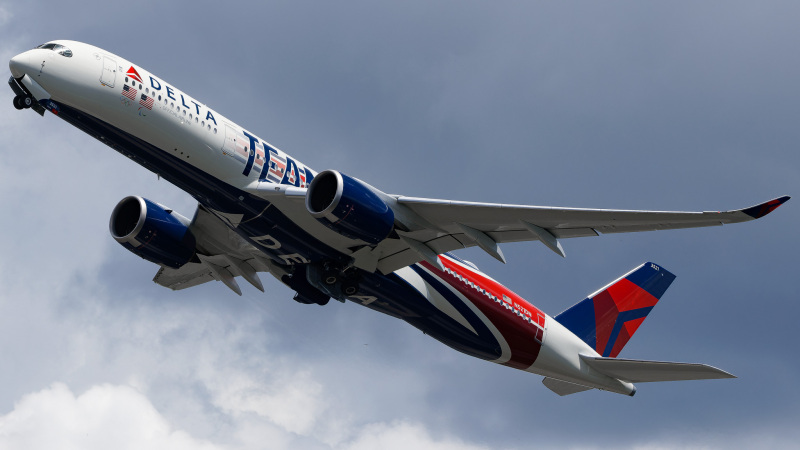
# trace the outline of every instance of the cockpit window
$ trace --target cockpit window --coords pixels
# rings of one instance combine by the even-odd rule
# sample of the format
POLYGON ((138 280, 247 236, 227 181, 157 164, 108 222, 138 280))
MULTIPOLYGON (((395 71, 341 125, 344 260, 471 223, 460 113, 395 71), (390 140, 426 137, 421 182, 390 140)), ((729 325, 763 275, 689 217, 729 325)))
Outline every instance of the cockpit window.
POLYGON ((62 45, 54 43, 46 43, 35 47, 38 49, 45 49, 52 50, 58 53, 63 56, 68 57, 72 57, 73 55, 72 51, 68 48, 62 45))
POLYGON ((61 55, 67 57, 72 57, 73 53, 70 49, 62 45, 57 45, 55 49, 53 49, 61 55))

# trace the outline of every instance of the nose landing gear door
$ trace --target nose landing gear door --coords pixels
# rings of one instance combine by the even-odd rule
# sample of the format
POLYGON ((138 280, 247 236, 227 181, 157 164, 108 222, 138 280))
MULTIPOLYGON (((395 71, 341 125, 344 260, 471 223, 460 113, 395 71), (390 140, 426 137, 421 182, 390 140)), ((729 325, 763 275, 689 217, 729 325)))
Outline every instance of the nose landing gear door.
POLYGON ((100 82, 105 86, 112 88, 114 87, 115 83, 117 68, 116 61, 106 56, 103 56, 103 69, 100 78, 100 82))

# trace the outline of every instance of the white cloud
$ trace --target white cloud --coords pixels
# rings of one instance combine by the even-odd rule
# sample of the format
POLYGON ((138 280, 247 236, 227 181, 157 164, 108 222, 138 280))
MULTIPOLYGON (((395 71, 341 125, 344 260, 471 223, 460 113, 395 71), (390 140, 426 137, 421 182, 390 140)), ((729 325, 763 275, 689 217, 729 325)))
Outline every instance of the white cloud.
POLYGON ((408 449, 423 450, 470 450, 487 449, 491 447, 473 445, 455 437, 447 436, 438 439, 431 436, 429 430, 421 424, 403 421, 399 421, 391 424, 379 423, 366 426, 354 441, 341 448, 348 450, 370 450, 374 449, 391 450, 404 450, 408 449))
MULTIPOLYGON (((284 426, 275 427, 261 417, 243 414, 243 410, 258 409, 257 416, 274 415, 270 407, 265 410, 235 401, 233 440, 225 444, 214 443, 207 439, 200 439, 183 430, 178 430, 160 413, 143 393, 131 386, 106 384, 94 386, 77 396, 64 383, 55 383, 49 387, 22 397, 11 412, 0 417, 0 449, 49 450, 55 448, 67 450, 143 449, 196 450, 270 448, 274 449, 307 448, 333 448, 345 450, 397 449, 444 450, 476 450, 489 448, 470 444, 460 439, 449 436, 434 438, 426 427, 420 424, 405 421, 370 424, 362 428, 347 430, 356 438, 342 445, 330 445, 313 438, 313 432, 310 428, 297 433, 284 426)), ((291 423, 290 414, 272 421, 291 423)), ((256 386, 256 397, 262 388, 256 386)), ((301 402, 297 407, 309 406, 301 402)))
POLYGON ((128 386, 101 385, 93 387, 76 397, 66 385, 58 383, 44 390, 24 396, 10 413, 0 418, 0 449, 57 449, 104 450, 111 448, 122 450, 129 449, 176 450, 187 449, 216 449, 215 445, 194 438, 184 431, 173 429, 143 394, 128 386))
MULTIPOLYGON (((319 362, 281 352, 270 329, 263 325, 271 312, 261 310, 259 315, 228 314, 193 303, 182 305, 174 300, 150 304, 145 297, 126 295, 116 298, 87 273, 87 280, 70 288, 69 297, 89 299, 77 309, 70 303, 65 314, 54 316, 47 313, 59 302, 75 300, 24 294, 23 282, 0 295, 0 304, 21 323, 16 332, 23 333, 23 323, 34 324, 43 338, 34 350, 29 342, 22 353, 8 346, 6 353, 8 363, 24 371, 38 370, 37 383, 64 380, 46 389, 16 398, 15 408, 0 419, 0 448, 120 448, 120 442, 132 442, 131 448, 198 448, 260 449, 268 442, 270 448, 358 449, 382 442, 408 443, 417 448, 477 448, 454 438, 432 438, 429 430, 418 423, 382 422, 383 418, 369 416, 380 407, 364 400, 365 379, 390 380, 391 368, 375 367, 343 384, 319 375, 327 371, 335 374, 351 365, 353 361, 319 362), (75 396, 69 387, 88 386, 83 394, 75 396), (15 302, 14 298, 28 298, 27 302, 15 302), (38 354, 33 361, 28 352, 38 354)), ((397 392, 414 393, 410 380, 397 385, 397 392)), ((371 399, 382 398, 369 393, 371 399)))
POLYGON ((230 373, 225 376, 215 376, 208 386, 213 393, 215 403, 224 411, 235 416, 245 413, 254 413, 274 423, 289 432, 304 435, 311 434, 319 417, 326 410, 322 386, 308 372, 300 371, 295 372, 282 370, 267 384, 245 372, 230 373))

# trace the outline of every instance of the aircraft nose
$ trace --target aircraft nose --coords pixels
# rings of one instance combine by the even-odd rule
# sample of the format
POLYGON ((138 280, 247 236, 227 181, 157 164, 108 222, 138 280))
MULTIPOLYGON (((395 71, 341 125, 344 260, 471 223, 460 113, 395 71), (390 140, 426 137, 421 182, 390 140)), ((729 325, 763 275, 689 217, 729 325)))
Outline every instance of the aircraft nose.
POLYGON ((13 57, 9 62, 9 66, 11 73, 14 78, 19 78, 23 76, 30 67, 30 56, 29 52, 24 52, 13 57))

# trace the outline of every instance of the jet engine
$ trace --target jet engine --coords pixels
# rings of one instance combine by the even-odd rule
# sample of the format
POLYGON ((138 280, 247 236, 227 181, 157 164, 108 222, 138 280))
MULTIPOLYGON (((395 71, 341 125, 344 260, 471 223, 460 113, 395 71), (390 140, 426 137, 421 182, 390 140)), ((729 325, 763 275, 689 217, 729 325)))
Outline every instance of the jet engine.
POLYGON ((364 182, 334 170, 326 170, 314 177, 308 189, 306 197, 306 206, 311 215, 324 225, 342 235, 354 239, 360 239, 370 245, 377 245, 392 232, 395 218, 393 210, 381 197, 386 195, 364 182))
POLYGON ((195 253, 196 239, 188 228, 189 220, 170 210, 139 196, 130 196, 121 200, 114 209, 111 216, 109 226, 112 237, 124 247, 142 258, 160 265, 177 268, 182 266, 191 260, 195 253))

